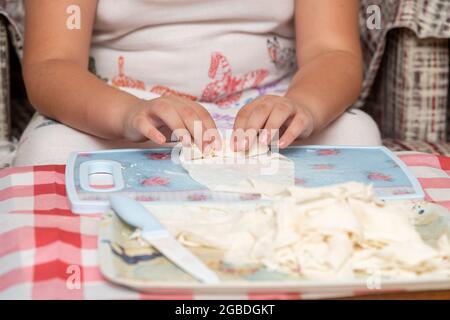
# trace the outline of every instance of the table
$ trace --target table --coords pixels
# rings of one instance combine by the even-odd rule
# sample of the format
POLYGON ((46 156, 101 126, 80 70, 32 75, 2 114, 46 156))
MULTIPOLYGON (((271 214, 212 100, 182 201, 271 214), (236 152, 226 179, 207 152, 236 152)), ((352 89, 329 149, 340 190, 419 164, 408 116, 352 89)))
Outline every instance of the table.
MULTIPOLYGON (((97 230, 99 217, 75 216, 70 210, 67 201, 64 180, 65 167, 61 165, 44 166, 9 168, 0 171, 0 299, 178 299, 207 298, 188 292, 181 292, 177 294, 143 294, 112 284, 105 280, 99 270, 97 262, 97 230)), ((417 177, 425 191, 426 200, 436 202, 450 209, 450 158, 420 153, 408 152, 399 155, 417 177)), ((371 299, 450 299, 450 290, 441 292, 409 293, 389 293, 370 295, 371 299)), ((249 298, 272 299, 298 299, 321 298, 325 296, 304 295, 296 293, 232 296, 231 298, 243 299, 249 298)), ((357 299, 367 298, 365 294, 347 293, 357 299)), ((230 298, 222 296, 215 298, 230 298)))
POLYGON ((450 300, 450 290, 446 291, 440 291, 418 292, 412 292, 404 293, 396 294, 398 293, 386 294, 382 294, 368 295, 359 297, 355 297, 347 298, 347 300, 383 300, 387 299, 392 300, 450 300))

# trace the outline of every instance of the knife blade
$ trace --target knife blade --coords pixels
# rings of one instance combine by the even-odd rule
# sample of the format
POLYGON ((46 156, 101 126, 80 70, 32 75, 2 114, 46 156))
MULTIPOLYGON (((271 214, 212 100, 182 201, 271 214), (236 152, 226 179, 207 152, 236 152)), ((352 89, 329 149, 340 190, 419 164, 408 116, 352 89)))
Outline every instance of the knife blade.
POLYGON ((111 206, 120 218, 128 224, 137 228, 141 229, 141 237, 159 251, 167 258, 183 270, 202 282, 210 284, 219 282, 218 276, 199 259, 177 241, 161 223, 139 202, 123 196, 117 195, 111 195, 109 198, 111 206))

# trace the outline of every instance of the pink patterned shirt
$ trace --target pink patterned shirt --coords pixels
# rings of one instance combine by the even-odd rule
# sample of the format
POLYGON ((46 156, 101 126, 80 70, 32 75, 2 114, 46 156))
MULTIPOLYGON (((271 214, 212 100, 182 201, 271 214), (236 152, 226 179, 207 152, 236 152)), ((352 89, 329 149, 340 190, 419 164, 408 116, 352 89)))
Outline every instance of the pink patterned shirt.
POLYGON ((99 0, 93 36, 91 54, 97 75, 116 86, 139 89, 161 94, 174 93, 199 102, 212 102, 224 108, 238 101, 245 90, 251 88, 257 88, 272 84, 289 76, 295 69, 295 37, 293 20, 294 10, 294 0, 135 0, 131 1, 115 0, 99 0))

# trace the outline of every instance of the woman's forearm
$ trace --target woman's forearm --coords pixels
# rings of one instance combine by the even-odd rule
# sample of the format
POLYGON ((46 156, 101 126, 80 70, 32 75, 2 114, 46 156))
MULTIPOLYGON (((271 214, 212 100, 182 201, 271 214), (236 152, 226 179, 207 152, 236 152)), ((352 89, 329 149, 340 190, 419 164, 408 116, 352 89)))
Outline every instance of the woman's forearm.
POLYGON ((76 129, 107 139, 123 139, 123 119, 125 114, 131 107, 140 102, 138 98, 110 86, 77 64, 63 60, 49 60, 24 66, 24 77, 29 98, 33 106, 42 114, 66 124, 76 129))
POLYGON ((362 83, 362 62, 360 57, 344 51, 334 51, 320 55, 301 67, 294 77, 286 96, 296 101, 300 104, 309 109, 314 119, 314 131, 317 132, 324 128, 355 102, 360 92, 362 83))

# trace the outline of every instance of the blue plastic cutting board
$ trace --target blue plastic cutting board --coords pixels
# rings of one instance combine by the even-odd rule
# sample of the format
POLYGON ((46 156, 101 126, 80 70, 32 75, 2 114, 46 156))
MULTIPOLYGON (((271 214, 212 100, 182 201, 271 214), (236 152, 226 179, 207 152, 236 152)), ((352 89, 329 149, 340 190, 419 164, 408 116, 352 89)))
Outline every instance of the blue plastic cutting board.
MULTIPOLYGON (((71 155, 66 168, 66 187, 72 211, 79 213, 99 213, 109 209, 107 198, 109 194, 116 193, 124 194, 142 201, 181 202, 204 201, 234 202, 239 201, 258 201, 260 195, 211 192, 202 185, 191 179, 182 166, 171 161, 172 148, 140 150, 134 149, 76 153, 71 155), (103 173, 114 176, 114 183, 101 189, 91 187, 89 183, 89 175, 103 173)), ((421 186, 402 161, 385 147, 339 147, 308 146, 304 147, 290 147, 280 152, 295 162, 296 185, 307 187, 318 187, 354 181, 372 185, 378 197, 385 200, 400 199, 422 199, 424 195, 421 186)))

